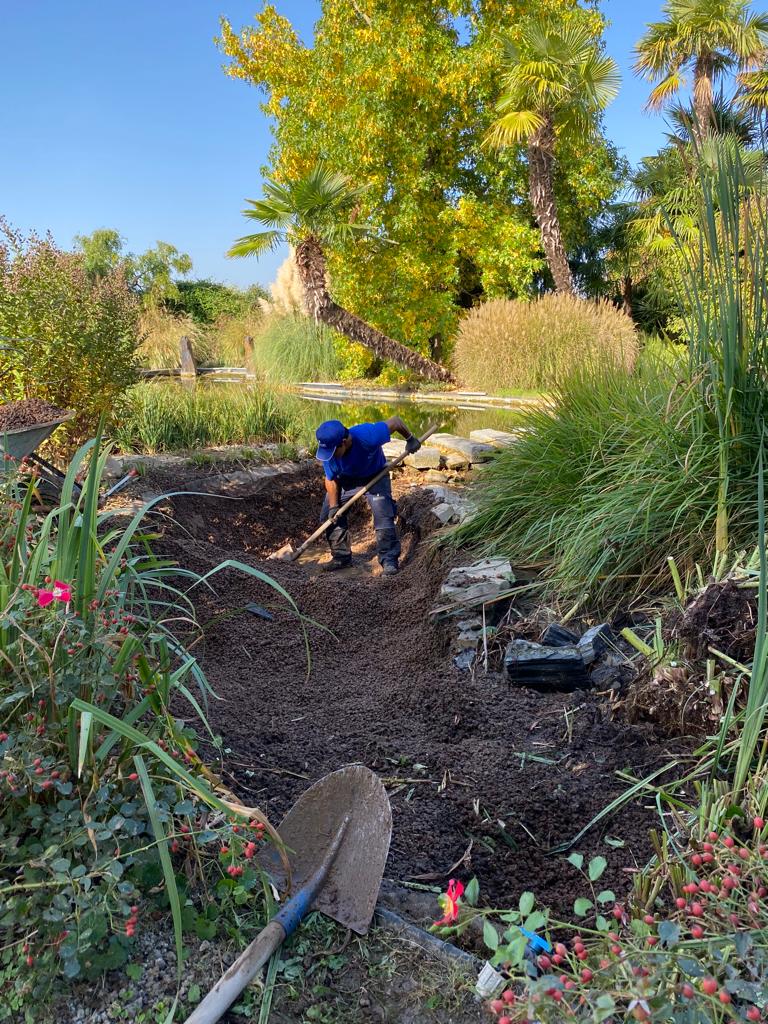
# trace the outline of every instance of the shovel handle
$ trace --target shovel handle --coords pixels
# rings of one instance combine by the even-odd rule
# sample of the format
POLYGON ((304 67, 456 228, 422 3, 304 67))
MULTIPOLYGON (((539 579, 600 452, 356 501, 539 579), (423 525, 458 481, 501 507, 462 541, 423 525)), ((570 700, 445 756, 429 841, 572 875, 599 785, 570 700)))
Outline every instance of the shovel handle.
POLYGON ((282 908, 220 979, 187 1019, 185 1024, 215 1024, 284 941, 293 932, 310 909, 335 860, 348 826, 350 818, 347 814, 343 819, 318 868, 302 887, 282 908))
MULTIPOLYGON (((333 517, 327 520, 304 542, 288 556, 288 561, 294 561, 316 540, 321 536, 356 502, 360 499, 381 479, 389 472, 400 465, 407 457, 409 453, 405 450, 401 455, 386 464, 384 468, 370 480, 366 486, 354 494, 345 504, 340 507, 333 517)), ((418 440, 423 444, 438 428, 438 424, 432 424, 418 440)))

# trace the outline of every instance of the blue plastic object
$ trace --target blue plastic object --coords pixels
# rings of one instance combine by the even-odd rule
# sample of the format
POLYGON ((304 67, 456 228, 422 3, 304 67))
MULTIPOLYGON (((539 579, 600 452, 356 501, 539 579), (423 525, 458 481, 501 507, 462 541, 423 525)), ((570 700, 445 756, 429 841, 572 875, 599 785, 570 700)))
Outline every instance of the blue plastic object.
POLYGON ((545 953, 552 953, 552 946, 547 940, 521 926, 520 931, 524 934, 528 941, 528 946, 534 954, 545 953))

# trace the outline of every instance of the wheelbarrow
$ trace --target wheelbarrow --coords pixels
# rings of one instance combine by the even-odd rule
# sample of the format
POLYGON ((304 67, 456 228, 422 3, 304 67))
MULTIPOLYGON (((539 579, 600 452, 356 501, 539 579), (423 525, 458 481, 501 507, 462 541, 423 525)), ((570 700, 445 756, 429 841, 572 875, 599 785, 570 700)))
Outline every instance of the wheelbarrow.
MULTIPOLYGON (((36 450, 45 442, 58 427, 72 419, 76 413, 71 411, 58 418, 29 426, 0 431, 0 451, 19 461, 25 459, 36 467, 43 481, 57 495, 61 494, 65 474, 54 465, 38 454, 36 450)), ((126 486, 135 475, 133 471, 118 481, 100 497, 105 500, 126 486)), ((74 488, 75 494, 79 495, 81 491, 80 485, 75 483, 74 488)))

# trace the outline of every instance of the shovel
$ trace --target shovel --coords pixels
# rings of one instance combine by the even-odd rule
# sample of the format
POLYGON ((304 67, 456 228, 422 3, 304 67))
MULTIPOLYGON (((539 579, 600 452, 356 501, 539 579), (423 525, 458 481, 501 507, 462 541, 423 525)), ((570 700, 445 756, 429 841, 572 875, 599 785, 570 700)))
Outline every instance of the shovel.
MULTIPOLYGON (((378 776, 362 765, 351 765, 327 775, 316 783, 297 800, 279 826, 278 833, 288 852, 294 894, 220 979, 187 1020, 185 1024, 215 1024, 281 944, 297 927, 309 911, 317 910, 360 935, 366 934, 372 918, 388 853, 391 835, 391 809, 384 786, 378 776)), ((258 860, 277 886, 286 883, 286 872, 276 847, 270 846, 258 860)))
MULTIPOLYGON (((305 550, 328 530, 353 504, 359 500, 381 479, 389 472, 403 463, 409 454, 406 450, 402 455, 388 462, 382 470, 369 481, 367 485, 358 491, 344 504, 340 507, 333 517, 328 519, 305 541, 295 550, 291 544, 285 545, 269 555, 269 559, 286 561, 291 562, 297 559, 305 550)), ((438 428, 438 424, 433 424, 418 440, 423 444, 438 428)))

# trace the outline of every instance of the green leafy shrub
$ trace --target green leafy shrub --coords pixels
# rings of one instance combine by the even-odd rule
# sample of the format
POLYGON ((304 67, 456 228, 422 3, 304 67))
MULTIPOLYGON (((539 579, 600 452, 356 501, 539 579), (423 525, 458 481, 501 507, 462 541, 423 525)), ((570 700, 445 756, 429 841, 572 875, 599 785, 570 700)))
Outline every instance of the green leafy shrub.
POLYGON ((278 400, 272 392, 253 386, 199 384, 189 391, 175 382, 147 382, 135 386, 126 393, 119 406, 112 437, 122 451, 150 452, 168 452, 220 445, 292 441, 297 439, 299 428, 289 405, 278 400))
POLYGON ((266 291, 256 284, 245 290, 236 289, 211 280, 177 281, 178 298, 174 301, 167 303, 168 308, 177 314, 188 314, 198 323, 209 326, 214 325, 223 319, 240 318, 251 315, 259 316, 262 301, 269 299, 266 291))
POLYGON ((254 355, 255 369, 270 383, 310 381, 326 381, 336 379, 340 365, 336 345, 336 333, 300 314, 270 316, 263 331, 256 340, 254 355))
POLYGON ((0 402, 37 396, 64 408, 76 410, 77 415, 66 428, 71 436, 80 438, 94 430, 102 413, 111 410, 117 397, 136 379, 135 355, 139 340, 139 305, 121 270, 116 269, 96 279, 87 274, 84 255, 63 252, 49 239, 22 236, 0 222, 0 402))
MULTIPOLYGON (((212 776, 196 754, 196 731, 176 717, 180 703, 208 730, 202 709, 209 688, 199 667, 170 630, 170 621, 195 629, 193 609, 178 585, 199 583, 199 577, 154 558, 140 529, 142 513, 122 527, 98 510, 98 485, 107 455, 89 441, 70 464, 60 506, 45 515, 33 509, 34 484, 6 459, 0 483, 0 925, 3 934, 0 973, 4 994, 0 1020, 26 1011, 30 1022, 56 977, 92 977, 127 960, 143 914, 142 899, 160 891, 159 906, 172 910, 180 970, 183 927, 210 936, 211 908, 196 909, 191 899, 192 880, 204 869, 215 900, 256 901, 245 894, 261 883, 250 859, 270 826, 243 809, 235 813, 211 786, 212 776), (82 493, 76 496, 75 479, 88 457, 92 458, 82 493)), ((263 580, 264 575, 232 563, 263 580)))
POLYGON ((638 341, 633 322, 622 311, 606 302, 592 302, 561 294, 549 294, 533 301, 498 299, 484 303, 468 313, 460 323, 454 356, 457 375, 466 385, 492 392, 501 389, 547 389, 564 379, 578 366, 605 363, 630 368, 634 365, 638 349, 638 341))

